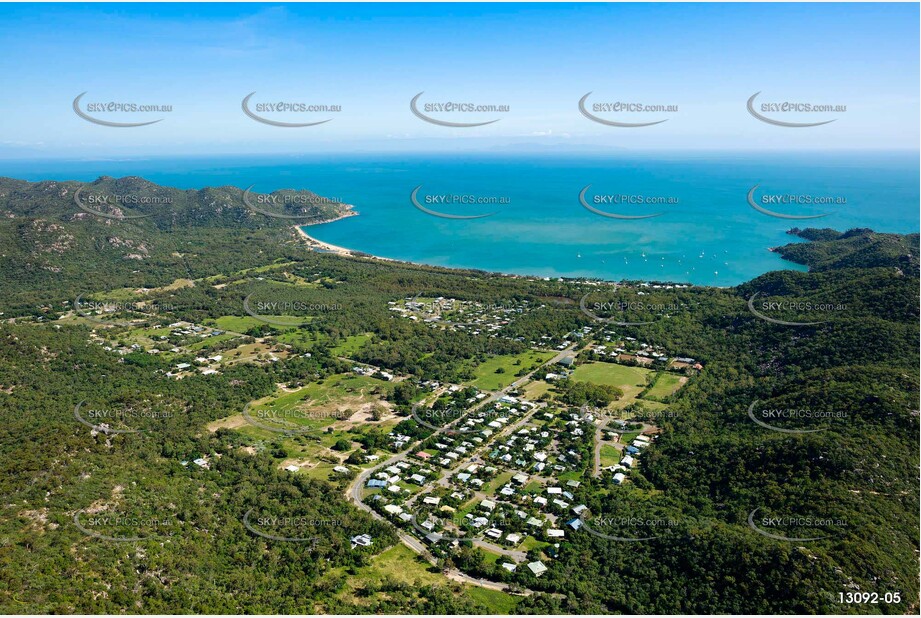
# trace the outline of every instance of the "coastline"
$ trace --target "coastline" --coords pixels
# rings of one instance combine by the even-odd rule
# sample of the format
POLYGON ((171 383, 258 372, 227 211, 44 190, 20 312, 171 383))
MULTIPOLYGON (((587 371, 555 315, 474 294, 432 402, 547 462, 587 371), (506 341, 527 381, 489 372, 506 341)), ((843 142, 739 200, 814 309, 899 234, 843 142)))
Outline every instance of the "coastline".
MULTIPOLYGON (((307 225, 296 225, 295 230, 307 243, 311 249, 348 256, 353 256, 352 250, 342 247, 323 242, 307 234, 303 228, 307 225)), ((308 225, 318 225, 335 222, 353 216, 357 216, 359 213, 350 210, 345 213, 337 217, 320 222, 314 223, 308 225)))
POLYGON ((350 249, 322 241, 308 234, 303 228, 308 226, 321 225, 337 221, 354 216, 358 216, 360 213, 350 210, 341 215, 331 219, 315 223, 295 226, 295 230, 300 237, 305 240, 310 249, 347 257, 358 257, 394 263, 401 263, 412 264, 422 266, 431 266, 427 264, 394 259, 375 255, 350 249))
MULTIPOLYGON (((295 226, 296 233, 305 241, 309 249, 346 257, 369 259, 389 263, 405 264, 424 267, 439 268, 445 268, 453 270, 471 270, 485 272, 493 275, 518 279, 548 279, 548 277, 537 275, 518 274, 495 271, 486 271, 474 268, 450 267, 385 257, 350 249, 322 241, 310 235, 305 231, 304 227, 327 224, 361 214, 353 210, 349 210, 334 218, 314 223, 295 226)), ((695 287, 708 287, 716 289, 725 289, 736 287, 741 284, 724 286, 716 285, 703 285, 685 281, 677 281, 653 279, 624 279, 618 280, 583 278, 587 281, 616 284, 632 281, 638 283, 668 284, 695 287)), ((768 252, 777 253, 785 261, 807 267, 807 271, 812 269, 806 264, 802 264, 784 257, 779 250, 783 247, 768 247, 768 252)), ((793 230, 789 230, 787 234, 793 234, 793 230)), ((581 279, 579 278, 569 278, 563 277, 563 279, 581 279)))

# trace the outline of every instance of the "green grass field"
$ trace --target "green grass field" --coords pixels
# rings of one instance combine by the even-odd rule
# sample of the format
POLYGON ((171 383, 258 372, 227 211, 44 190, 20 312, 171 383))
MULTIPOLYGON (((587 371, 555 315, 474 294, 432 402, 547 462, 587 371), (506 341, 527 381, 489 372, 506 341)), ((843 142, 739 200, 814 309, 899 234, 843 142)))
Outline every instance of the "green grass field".
POLYGON ((522 542, 516 549, 526 552, 536 548, 541 549, 550 545, 549 543, 539 540, 529 535, 522 542))
POLYGON ((217 335, 202 339, 187 346, 187 349, 191 351, 195 351, 212 347, 216 344, 236 338, 238 335, 234 333, 222 333, 221 335, 217 335))
MULTIPOLYGON (((357 569, 357 575, 348 577, 344 588, 338 592, 353 602, 361 603, 361 595, 356 593, 367 584, 379 585, 386 580, 396 581, 408 585, 417 590, 425 586, 438 586, 452 589, 475 603, 484 613, 495 614, 512 614, 520 598, 501 592, 468 585, 460 586, 444 577, 441 573, 430 570, 429 564, 421 559, 411 550, 400 542, 392 547, 372 558, 369 565, 357 569)), ((327 577, 335 577, 345 573, 345 566, 330 571, 327 577)))
POLYGON ((243 333, 255 327, 263 325, 267 325, 277 329, 283 330, 296 328, 301 323, 310 319, 308 317, 300 316, 273 316, 269 315, 263 316, 267 319, 279 322, 286 322, 290 321, 291 325, 283 325, 272 323, 268 324, 251 316, 222 316, 208 324, 220 329, 234 332, 243 333))
POLYGON ((531 493, 529 494, 541 493, 543 490, 543 483, 538 480, 532 480, 527 483, 522 489, 523 493, 531 493))
POLYGON ((301 345, 309 348, 325 340, 326 336, 321 333, 312 332, 307 330, 299 329, 288 329, 276 336, 276 340, 281 343, 296 345, 301 345))
POLYGON ((485 494, 490 495, 494 494, 497 490, 510 481, 510 480, 515 473, 511 471, 504 471, 488 482, 483 486, 482 490, 485 494))
POLYGON ((501 390, 519 378, 515 375, 523 368, 530 370, 535 369, 553 357, 553 353, 530 350, 517 355, 502 355, 489 358, 474 369, 475 379, 469 383, 482 390, 501 390), (499 369, 503 369, 505 373, 495 373, 499 369))
POLYGON ((467 592, 468 597, 479 603, 486 609, 487 613, 498 614, 514 614, 514 611, 519 601, 517 597, 501 592, 479 587, 470 587, 467 592))
POLYGON ((600 457, 600 462, 602 467, 606 467, 615 465, 619 463, 621 458, 621 453, 612 445, 605 444, 601 446, 600 457))
POLYGON ((681 388, 682 384, 681 377, 672 373, 665 372, 661 372, 655 384, 644 396, 644 398, 661 399, 666 397, 672 394, 681 388))
POLYGON ((363 334, 361 335, 355 335, 347 337, 337 345, 331 348, 332 353, 337 356, 350 357, 369 341, 371 338, 371 334, 363 334))
POLYGON ((633 367, 611 363, 601 362, 590 362, 577 367, 571 376, 573 380, 591 382, 597 384, 616 386, 624 391, 624 396, 621 401, 632 401, 646 386, 647 377, 653 373, 651 370, 639 367, 633 367))
POLYGON ((542 395, 547 393, 552 389, 552 385, 542 380, 538 380, 532 382, 526 386, 524 390, 526 398, 533 401, 538 399, 542 395))
MULTIPOLYGON (((392 387, 390 383, 372 378, 353 374, 337 374, 326 379, 321 383, 312 383, 291 393, 283 393, 252 403, 249 415, 258 422, 271 426, 290 429, 302 427, 322 429, 336 422, 333 412, 340 409, 357 410, 363 404, 377 402, 392 387), (264 421, 258 412, 263 410, 276 410, 276 415, 264 416, 264 421), (305 410, 303 414, 290 412, 293 410, 305 410), (379 389, 379 396, 371 392, 379 389)), ((240 431, 261 439, 277 438, 281 434, 246 423, 232 422, 243 418, 241 414, 216 422, 215 426, 237 426, 240 431)), ((326 446, 331 446, 339 436, 335 434, 321 434, 326 446)), ((374 426, 384 426, 381 422, 374 426)))

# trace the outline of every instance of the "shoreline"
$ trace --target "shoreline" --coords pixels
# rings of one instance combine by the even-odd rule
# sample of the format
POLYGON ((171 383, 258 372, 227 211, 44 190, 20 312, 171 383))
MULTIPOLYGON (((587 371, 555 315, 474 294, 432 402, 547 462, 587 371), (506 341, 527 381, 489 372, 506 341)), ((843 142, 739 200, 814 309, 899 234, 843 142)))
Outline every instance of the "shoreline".
MULTIPOLYGON (((345 257, 370 259, 388 263, 405 264, 416 266, 432 268, 445 268, 451 270, 468 270, 485 272, 497 276, 521 279, 549 279, 538 275, 525 275, 492 271, 486 271, 474 268, 450 267, 385 257, 350 249, 322 241, 308 234, 303 228, 309 226, 321 225, 333 222, 361 214, 355 211, 350 210, 345 213, 332 219, 315 223, 295 226, 296 233, 307 243, 309 249, 345 257)), ((707 287, 717 289, 727 289, 737 287, 742 284, 723 286, 698 284, 685 281, 678 281, 631 279, 612 280, 588 278, 584 280, 599 283, 621 284, 626 283, 666 284, 693 287, 707 287)), ((785 261, 803 266, 811 270, 807 265, 792 261, 780 254, 779 247, 769 247, 768 251, 779 255, 785 261)), ((562 279, 580 279, 574 278, 562 277, 562 279)))
MULTIPOLYGON (((548 278, 535 275, 524 275, 494 271, 483 271, 479 269, 449 267, 384 257, 350 249, 324 242, 310 235, 300 226, 295 226, 298 235, 305 241, 310 249, 345 257, 360 258, 375 260, 393 264, 403 264, 431 268, 441 268, 451 270, 468 270, 484 272, 492 275, 517 279, 525 279, 545 280, 548 278)), ((670 284, 691 287, 714 287, 719 288, 724 286, 702 286, 686 282, 681 282, 634 280, 638 283, 670 284)), ((616 285, 629 280, 614 281, 610 280, 590 280, 596 283, 607 283, 616 285)), ((335 221, 355 215, 350 214, 341 216, 331 220, 313 224, 318 225, 335 221)))
POLYGON ((354 216, 356 216, 360 213, 350 210, 341 215, 332 219, 310 224, 300 224, 295 226, 295 229, 302 238, 307 241, 308 246, 312 249, 317 249, 341 255, 351 256, 353 252, 349 249, 321 241, 311 236, 304 231, 303 227, 330 223, 354 216))
POLYGON ((309 226, 321 225, 334 222, 354 216, 358 216, 360 213, 350 210, 345 213, 335 218, 320 222, 309 224, 295 226, 295 230, 300 237, 305 240, 310 249, 347 257, 372 259, 392 263, 399 263, 410 264, 420 266, 433 266, 425 263, 401 260, 379 256, 347 248, 322 241, 308 234, 303 228, 309 226))

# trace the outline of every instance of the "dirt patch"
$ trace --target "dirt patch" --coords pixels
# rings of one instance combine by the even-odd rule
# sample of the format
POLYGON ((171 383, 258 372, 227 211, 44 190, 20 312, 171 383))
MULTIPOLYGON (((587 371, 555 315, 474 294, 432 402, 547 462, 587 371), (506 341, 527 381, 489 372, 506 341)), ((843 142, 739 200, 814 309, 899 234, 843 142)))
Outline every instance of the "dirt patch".
POLYGON ((213 433, 222 428, 231 429, 236 429, 247 424, 247 422, 241 413, 224 419, 223 418, 208 424, 206 427, 208 431, 213 433))

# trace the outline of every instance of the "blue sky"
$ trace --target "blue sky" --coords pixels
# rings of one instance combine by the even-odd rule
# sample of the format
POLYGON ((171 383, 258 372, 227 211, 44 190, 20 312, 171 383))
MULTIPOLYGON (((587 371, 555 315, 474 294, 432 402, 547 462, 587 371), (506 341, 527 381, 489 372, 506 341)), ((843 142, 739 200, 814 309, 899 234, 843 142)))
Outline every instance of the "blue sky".
POLYGON ((0 158, 90 158, 213 154, 439 150, 530 151, 658 150, 917 149, 919 137, 919 8, 917 4, 422 4, 397 5, 293 4, 152 4, 4 5, 0 5, 0 54, 4 59, 0 105, 3 112, 0 158), (746 112, 746 99, 759 90, 763 102, 795 101, 847 105, 846 113, 776 116, 789 121, 838 119, 826 126, 790 129, 759 122, 746 112), (449 128, 422 122, 409 111, 409 99, 423 90, 425 100, 509 105, 507 114, 430 115, 456 121, 501 119, 498 123, 474 128, 449 128), (121 122, 164 117, 159 124, 135 128, 107 128, 80 119, 71 108, 73 98, 86 90, 86 101, 172 105, 173 112, 147 115, 96 115, 121 122), (341 113, 263 115, 291 122, 335 118, 322 126, 292 129, 266 126, 243 115, 240 100, 255 90, 254 102, 286 101, 341 105, 341 113), (589 121, 578 112, 577 101, 591 90, 591 102, 625 101, 679 106, 677 112, 665 114, 608 114, 607 119, 636 121, 668 119, 664 124, 642 128, 613 128, 589 121))

